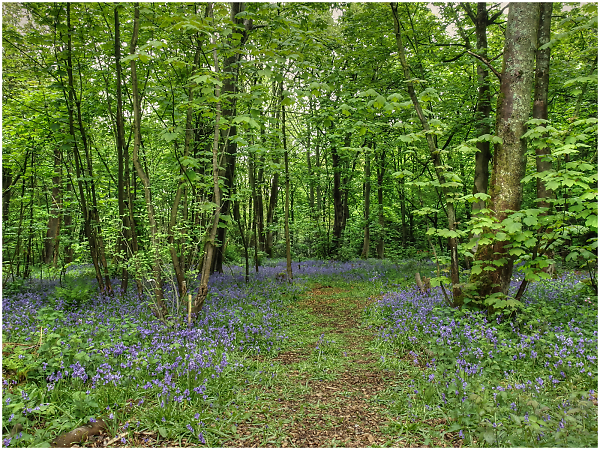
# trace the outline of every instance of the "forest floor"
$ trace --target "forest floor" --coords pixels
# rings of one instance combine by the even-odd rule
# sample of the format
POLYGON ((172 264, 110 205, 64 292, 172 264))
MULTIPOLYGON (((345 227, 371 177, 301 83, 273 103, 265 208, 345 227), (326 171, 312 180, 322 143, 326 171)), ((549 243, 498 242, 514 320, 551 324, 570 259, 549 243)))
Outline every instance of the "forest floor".
POLYGON ((441 291, 420 294, 413 285, 415 263, 383 266, 370 262, 339 264, 313 262, 293 284, 276 281, 280 267, 267 267, 249 284, 238 274, 216 278, 204 321, 193 330, 172 328, 154 321, 136 298, 96 298, 96 312, 92 317, 86 308, 60 311, 34 291, 3 300, 3 446, 116 447, 302 447, 537 447, 597 447, 597 296, 592 300, 580 274, 569 274, 531 286, 523 313, 516 321, 490 320, 480 312, 455 310, 444 306, 441 291), (76 433, 87 422, 99 430, 82 443, 76 433), (44 329, 44 345, 38 344, 40 329, 44 329))
POLYGON ((237 427, 239 437, 223 444, 234 447, 363 447, 390 444, 379 428, 386 422, 376 401, 377 394, 391 381, 389 374, 377 368, 377 357, 367 349, 367 344, 373 337, 373 332, 360 326, 361 312, 371 299, 352 295, 351 290, 317 285, 311 289, 297 306, 306 313, 306 330, 319 339, 321 360, 316 361, 316 370, 307 370, 307 365, 316 347, 300 340, 296 348, 281 353, 273 360, 285 366, 287 373, 277 377, 286 383, 263 390, 263 411, 237 427))
MULTIPOLYGON (((362 324, 361 316, 365 307, 377 300, 364 290, 351 285, 338 287, 315 285, 301 299, 294 314, 298 314, 303 322, 295 325, 301 329, 291 337, 296 338, 289 349, 272 358, 260 358, 262 363, 280 365, 284 371, 277 373, 277 381, 269 387, 251 385, 247 388, 258 401, 254 406, 251 417, 236 426, 236 436, 221 445, 230 447, 426 447, 420 439, 407 441, 387 427, 390 421, 385 414, 385 391, 396 384, 397 372, 380 368, 377 355, 368 347, 374 336, 374 329, 362 324)), ((456 446, 458 442, 435 439, 430 444, 436 446, 456 446)))

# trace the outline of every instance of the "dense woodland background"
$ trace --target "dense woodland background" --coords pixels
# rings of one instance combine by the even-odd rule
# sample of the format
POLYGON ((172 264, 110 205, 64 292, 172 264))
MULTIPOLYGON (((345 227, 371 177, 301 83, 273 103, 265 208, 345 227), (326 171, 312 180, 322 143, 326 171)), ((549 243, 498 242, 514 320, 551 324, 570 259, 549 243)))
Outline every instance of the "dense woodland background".
MULTIPOLYGON (((192 281, 235 262, 259 266, 265 257, 350 259, 361 257, 393 258, 434 255, 443 270, 437 282, 452 282, 453 304, 460 305, 470 284, 479 289, 479 298, 507 291, 501 286, 515 263, 525 264, 530 281, 549 275, 557 262, 588 268, 595 264, 597 225, 597 5, 593 3, 502 4, 350 3, 3 3, 3 196, 2 211, 3 285, 41 274, 57 276, 68 265, 93 262, 99 287, 111 291, 113 277, 154 293, 156 316, 166 316, 162 282, 173 279, 182 297, 192 281), (499 270, 498 287, 482 289, 475 276, 499 270), (476 261, 469 283, 459 280, 458 265, 468 268, 476 261), (520 120, 500 112, 506 107, 522 111, 520 120)), ((202 287, 195 298, 195 311, 202 307, 202 287)))

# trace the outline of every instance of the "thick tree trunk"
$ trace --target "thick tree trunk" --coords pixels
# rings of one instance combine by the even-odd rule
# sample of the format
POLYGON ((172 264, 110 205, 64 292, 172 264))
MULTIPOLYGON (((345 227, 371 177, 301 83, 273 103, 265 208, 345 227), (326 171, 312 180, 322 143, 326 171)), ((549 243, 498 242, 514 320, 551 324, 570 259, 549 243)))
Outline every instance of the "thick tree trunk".
MULTIPOLYGON (((490 194, 490 209, 495 212, 495 217, 500 223, 507 217, 510 211, 520 210, 522 198, 522 189, 521 180, 525 173, 525 158, 526 142, 522 137, 526 131, 526 125, 531 109, 531 103, 539 11, 540 4, 532 3, 510 3, 507 24, 503 61, 502 81, 498 98, 496 128, 498 137, 502 138, 502 144, 495 144, 490 194)), ((496 242, 491 245, 480 246, 475 259, 483 262, 485 268, 481 274, 472 276, 471 281, 477 283, 479 297, 486 297, 495 293, 507 294, 513 267, 513 260, 508 254, 505 242, 496 242), (498 266, 499 260, 504 260, 498 266)))
POLYGON ((370 205, 371 183, 370 179, 371 175, 370 158, 370 149, 365 149, 364 184, 363 183, 364 195, 364 219, 365 223, 364 228, 363 248, 361 254, 361 258, 366 259, 369 257, 370 238, 370 229, 369 225, 370 213, 370 205))
MULTIPOLYGON (((150 230, 150 249, 153 254, 152 268, 153 278, 151 281, 154 293, 154 306, 151 311, 161 320, 165 321, 168 311, 164 299, 162 284, 162 273, 160 265, 160 253, 158 237, 158 233, 151 193, 150 180, 147 174, 144 170, 139 159, 139 152, 141 144, 141 100, 139 95, 137 73, 135 60, 131 60, 131 76, 134 117, 133 129, 134 137, 134 144, 132 157, 134 166, 138 176, 142 182, 143 186, 149 224, 150 230)), ((134 3, 134 27, 130 45, 130 54, 134 54, 136 49, 140 24, 139 17, 139 3, 134 3)))

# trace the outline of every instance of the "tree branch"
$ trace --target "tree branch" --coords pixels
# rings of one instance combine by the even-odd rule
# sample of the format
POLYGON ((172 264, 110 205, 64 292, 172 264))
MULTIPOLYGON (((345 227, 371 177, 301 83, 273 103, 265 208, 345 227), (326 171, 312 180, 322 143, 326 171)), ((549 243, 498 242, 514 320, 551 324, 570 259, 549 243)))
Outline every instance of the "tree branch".
POLYGON ((506 4, 506 6, 499 11, 490 18, 488 19, 487 24, 488 25, 492 24, 497 18, 501 16, 505 9, 508 8, 508 4, 506 4))
POLYGON ((466 50, 466 54, 467 53, 474 57, 478 59, 488 66, 491 71, 495 74, 500 81, 502 80, 501 75, 491 64, 491 63, 479 55, 469 50, 466 50))

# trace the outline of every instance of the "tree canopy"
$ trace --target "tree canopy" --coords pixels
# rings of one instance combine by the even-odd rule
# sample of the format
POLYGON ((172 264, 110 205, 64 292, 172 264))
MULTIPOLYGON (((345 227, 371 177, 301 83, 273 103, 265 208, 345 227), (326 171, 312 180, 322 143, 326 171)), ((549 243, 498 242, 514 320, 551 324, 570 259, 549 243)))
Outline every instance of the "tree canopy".
POLYGON ((361 257, 396 258, 426 254, 435 256, 440 272, 433 282, 447 287, 447 302, 455 307, 470 303, 493 310, 519 307, 519 295, 508 299, 506 286, 515 264, 525 267, 526 282, 550 276, 556 262, 589 268, 597 263, 597 5, 593 3, 512 4, 472 3, 3 3, 3 284, 32 274, 35 269, 59 271, 72 264, 93 263, 99 288, 112 293, 115 276, 125 290, 131 277, 139 293, 152 292, 154 314, 164 319, 169 315, 162 300, 164 285, 172 280, 181 299, 194 294, 194 314, 203 307, 209 274, 245 260, 246 273, 268 257, 287 257, 286 279, 293 280, 291 260, 317 257, 344 260, 361 257))

